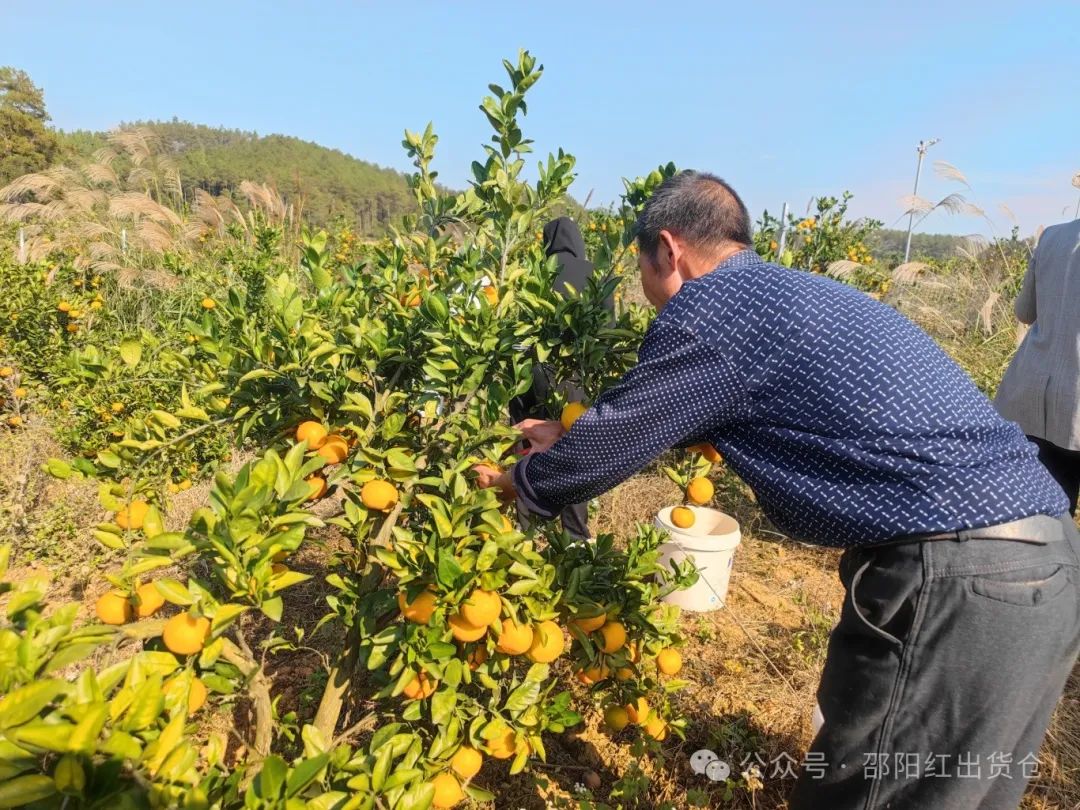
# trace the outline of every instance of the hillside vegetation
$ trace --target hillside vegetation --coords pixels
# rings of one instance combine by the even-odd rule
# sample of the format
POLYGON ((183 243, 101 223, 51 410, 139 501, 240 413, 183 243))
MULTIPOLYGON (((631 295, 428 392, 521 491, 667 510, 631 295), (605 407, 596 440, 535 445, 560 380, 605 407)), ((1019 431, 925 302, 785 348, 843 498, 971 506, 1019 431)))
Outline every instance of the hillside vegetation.
MULTIPOLYGON (((217 196, 225 194, 240 202, 239 186, 246 179, 273 186, 298 210, 306 221, 320 226, 343 220, 360 234, 382 233, 387 225, 409 210, 412 198, 403 174, 353 157, 345 153, 290 136, 267 135, 172 120, 139 122, 123 126, 150 130, 160 138, 163 153, 172 158, 187 185, 184 197, 190 202, 197 187, 217 196)), ((106 132, 77 131, 60 134, 67 157, 91 157, 96 150, 108 145, 106 132)))

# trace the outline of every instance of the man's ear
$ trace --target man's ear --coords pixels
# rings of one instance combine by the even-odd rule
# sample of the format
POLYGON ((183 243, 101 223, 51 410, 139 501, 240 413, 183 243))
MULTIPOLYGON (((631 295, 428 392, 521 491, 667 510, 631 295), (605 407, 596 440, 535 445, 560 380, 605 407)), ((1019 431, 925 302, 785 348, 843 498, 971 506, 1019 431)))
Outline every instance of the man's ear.
POLYGON ((682 252, 681 246, 671 232, 667 230, 660 230, 656 253, 656 265, 661 274, 667 276, 677 271, 679 258, 682 252))

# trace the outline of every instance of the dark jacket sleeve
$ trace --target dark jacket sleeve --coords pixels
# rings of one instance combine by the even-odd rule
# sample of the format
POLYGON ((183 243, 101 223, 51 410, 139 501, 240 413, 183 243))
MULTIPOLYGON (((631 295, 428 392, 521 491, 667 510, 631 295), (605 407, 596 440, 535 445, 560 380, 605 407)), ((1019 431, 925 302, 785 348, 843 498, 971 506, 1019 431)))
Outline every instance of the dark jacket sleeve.
POLYGON ((562 439, 545 452, 532 455, 513 467, 513 479, 521 503, 527 510, 543 516, 552 516, 569 504, 585 502, 624 481, 665 450, 739 418, 746 411, 747 391, 731 364, 715 350, 683 327, 660 320, 652 324, 639 354, 639 363, 618 384, 604 393, 562 439))

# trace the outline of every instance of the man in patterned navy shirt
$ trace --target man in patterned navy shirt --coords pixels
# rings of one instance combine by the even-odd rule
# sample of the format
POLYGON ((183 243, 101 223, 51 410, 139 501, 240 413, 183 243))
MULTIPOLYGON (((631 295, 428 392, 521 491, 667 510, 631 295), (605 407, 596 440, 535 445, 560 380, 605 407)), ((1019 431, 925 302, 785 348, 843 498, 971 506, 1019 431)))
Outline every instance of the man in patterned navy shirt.
POLYGON ((827 769, 802 775, 791 799, 791 808, 1016 808, 1032 763, 1080 646, 1080 540, 1065 514, 1068 503, 1017 426, 1000 418, 966 375, 924 332, 894 310, 839 282, 765 263, 751 249, 750 217, 734 190, 713 175, 685 171, 662 184, 637 221, 642 287, 659 314, 643 340, 638 365, 594 404, 565 435, 559 423, 528 421, 520 425, 535 451, 505 474, 478 467, 480 486, 497 486, 529 511, 546 518, 618 485, 668 448, 709 441, 754 491, 761 507, 777 526, 802 541, 846 548, 839 569, 848 596, 830 643, 818 696, 825 722, 810 748, 827 769), (1001 778, 1001 758, 1017 764, 1015 778, 1001 778), (973 760, 984 762, 981 778, 970 778, 973 760), (998 778, 990 778, 988 761, 996 757, 998 778))

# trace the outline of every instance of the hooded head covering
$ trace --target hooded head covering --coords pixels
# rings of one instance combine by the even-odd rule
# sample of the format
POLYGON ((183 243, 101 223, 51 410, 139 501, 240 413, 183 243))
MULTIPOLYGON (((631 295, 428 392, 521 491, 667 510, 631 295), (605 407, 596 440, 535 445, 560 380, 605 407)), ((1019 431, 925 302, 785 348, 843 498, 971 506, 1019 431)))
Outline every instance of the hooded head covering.
MULTIPOLYGON (((547 257, 556 256, 561 269, 553 285, 554 290, 563 294, 569 294, 568 286, 573 288, 578 295, 584 291, 595 270, 593 264, 586 259, 586 248, 581 232, 577 224, 568 217, 560 217, 546 224, 543 230, 543 238, 547 257)), ((608 306, 612 309, 612 302, 607 301, 608 306)))

